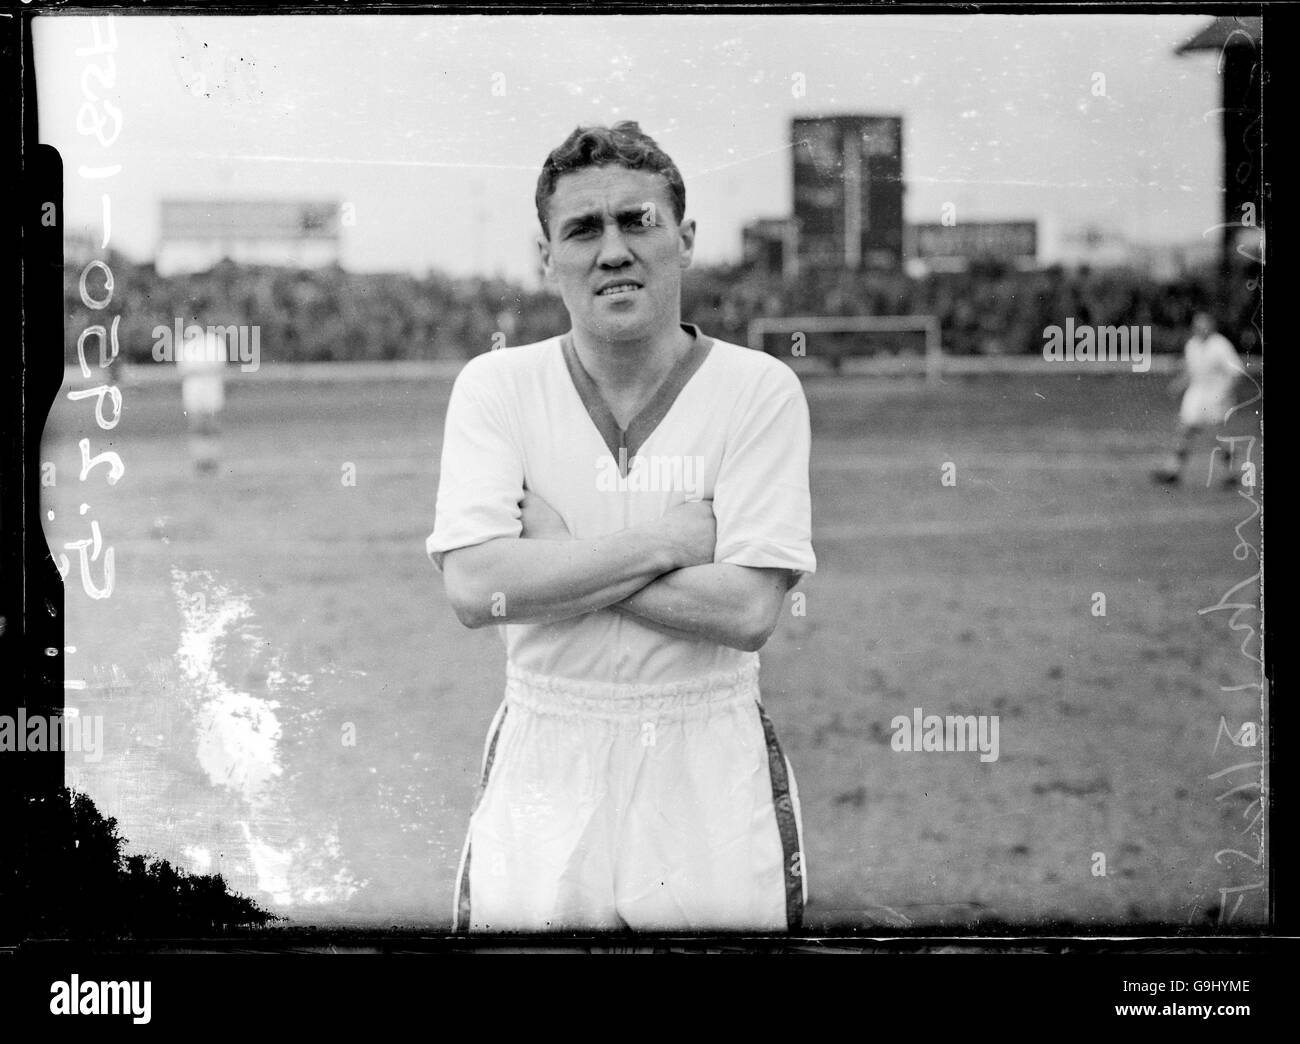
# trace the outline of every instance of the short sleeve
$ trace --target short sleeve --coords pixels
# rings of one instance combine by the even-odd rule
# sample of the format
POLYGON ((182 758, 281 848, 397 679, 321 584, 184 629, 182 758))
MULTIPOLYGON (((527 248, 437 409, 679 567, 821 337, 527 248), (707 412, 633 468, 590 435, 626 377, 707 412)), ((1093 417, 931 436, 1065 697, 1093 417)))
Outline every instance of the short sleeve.
POLYGON ((455 382, 448 404, 435 512, 435 528, 426 541, 426 552, 440 570, 444 552, 504 537, 518 537, 523 530, 519 505, 523 495, 523 456, 511 428, 503 388, 487 365, 476 359, 467 364, 455 382))
POLYGON ((811 542, 811 506, 809 471, 811 434, 807 404, 797 375, 779 362, 778 369, 768 370, 747 403, 738 404, 715 486, 713 503, 717 526, 715 562, 757 567, 782 568, 802 573, 815 573, 816 561, 811 542))
POLYGON ((1222 335, 1216 335, 1216 347, 1221 369, 1228 375, 1238 375, 1246 373, 1245 366, 1239 355, 1228 338, 1222 335))

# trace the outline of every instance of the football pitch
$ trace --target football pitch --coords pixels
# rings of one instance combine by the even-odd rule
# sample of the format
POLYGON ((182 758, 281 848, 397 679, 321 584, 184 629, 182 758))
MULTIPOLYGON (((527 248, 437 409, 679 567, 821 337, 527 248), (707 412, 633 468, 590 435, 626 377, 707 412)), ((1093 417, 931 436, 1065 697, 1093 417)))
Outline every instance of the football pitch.
MULTIPOLYGON (((1223 922, 1220 891, 1258 881, 1259 748, 1242 739, 1242 723, 1260 721, 1256 638, 1230 628, 1226 605, 1258 597, 1258 558, 1254 498, 1205 483, 1212 444, 1200 443, 1179 488, 1156 487, 1147 474, 1167 454, 1178 410, 1164 376, 1126 373, 1115 376, 996 376, 944 380, 806 377, 813 428, 813 538, 820 569, 792 592, 775 635, 762 651, 764 700, 798 779, 809 890, 807 928, 1210 926, 1223 922), (969 750, 894 750, 895 717, 921 715, 997 717, 997 760, 969 750)), ((92 516, 117 557, 112 596, 94 601, 82 590, 75 553, 66 585, 67 652, 68 704, 103 721, 102 754, 68 753, 68 777, 117 820, 131 850, 153 853, 189 870, 217 873, 290 923, 445 929, 487 728, 504 688, 504 647, 495 629, 468 631, 456 621, 423 546, 433 519, 448 381, 265 382, 253 375, 229 387, 218 473, 194 473, 177 385, 125 385, 120 425, 100 433, 90 403, 59 400, 41 450, 57 476, 42 503, 52 548, 82 537, 92 516), (81 437, 120 454, 126 474, 110 487, 100 466, 79 482, 81 437)), ((1231 914, 1234 926, 1261 923, 1265 892, 1251 888, 1231 914)), ((1233 432, 1258 433, 1258 404, 1237 412, 1233 432)), ((1245 612, 1236 623, 1258 630, 1259 613, 1245 612)))

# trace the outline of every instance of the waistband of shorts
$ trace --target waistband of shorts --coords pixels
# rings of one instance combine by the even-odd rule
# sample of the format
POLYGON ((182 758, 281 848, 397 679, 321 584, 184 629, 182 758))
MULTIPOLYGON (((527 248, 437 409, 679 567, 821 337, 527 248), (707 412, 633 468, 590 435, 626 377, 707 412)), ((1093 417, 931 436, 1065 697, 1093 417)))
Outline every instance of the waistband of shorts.
POLYGON ((640 717, 661 713, 678 714, 696 709, 709 710, 735 703, 752 702, 759 699, 758 664, 754 663, 732 671, 711 673, 692 679, 659 684, 639 683, 613 683, 573 679, 535 673, 507 664, 506 702, 541 712, 573 713, 602 718, 640 717))

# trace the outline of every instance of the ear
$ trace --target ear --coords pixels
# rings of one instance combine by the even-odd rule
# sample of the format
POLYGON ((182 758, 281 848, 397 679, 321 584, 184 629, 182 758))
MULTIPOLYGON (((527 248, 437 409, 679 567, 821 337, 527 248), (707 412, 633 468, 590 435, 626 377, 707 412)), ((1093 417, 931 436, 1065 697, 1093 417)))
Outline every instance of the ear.
POLYGON ((544 235, 539 235, 536 240, 540 260, 546 281, 553 282, 554 278, 551 249, 549 239, 544 235))
POLYGON ((679 259, 680 267, 684 269, 690 266, 692 259, 695 240, 696 224, 694 219, 686 218, 679 224, 679 259))

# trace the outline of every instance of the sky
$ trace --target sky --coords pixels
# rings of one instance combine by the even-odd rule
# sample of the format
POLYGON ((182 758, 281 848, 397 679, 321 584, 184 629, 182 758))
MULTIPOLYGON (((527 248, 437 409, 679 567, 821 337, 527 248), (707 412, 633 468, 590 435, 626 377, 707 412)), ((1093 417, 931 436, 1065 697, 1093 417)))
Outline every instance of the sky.
POLYGON ((1037 219, 1044 260, 1052 260, 1072 234, 1090 223, 1144 243, 1192 243, 1219 220, 1220 140, 1218 76, 1213 52, 1176 56, 1173 50, 1211 20, 1201 15, 537 16, 113 16, 110 54, 77 55, 96 42, 89 18, 51 15, 34 20, 40 139, 59 148, 65 163, 66 225, 102 237, 102 192, 111 196, 111 246, 138 260, 154 256, 161 200, 169 198, 321 199, 350 205, 354 223, 342 229, 342 263, 351 270, 499 274, 533 283, 536 271, 534 188, 543 158, 577 125, 635 119, 677 162, 687 186, 687 212, 698 224, 696 258, 701 264, 739 260, 743 224, 791 211, 790 121, 794 116, 857 113, 903 116, 906 220, 937 222, 949 202, 960 220, 1037 219), (100 181, 78 175, 79 166, 122 166, 100 181), (103 101, 121 113, 119 131, 103 101))

